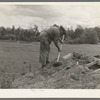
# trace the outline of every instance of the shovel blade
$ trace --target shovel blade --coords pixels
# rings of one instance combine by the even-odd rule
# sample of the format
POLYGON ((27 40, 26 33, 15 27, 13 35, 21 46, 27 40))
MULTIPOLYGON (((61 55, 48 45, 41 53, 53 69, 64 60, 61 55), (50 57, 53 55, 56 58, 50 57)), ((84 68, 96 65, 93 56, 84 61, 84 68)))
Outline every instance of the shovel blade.
POLYGON ((57 62, 52 65, 55 67, 57 67, 62 65, 62 63, 61 62, 57 62))

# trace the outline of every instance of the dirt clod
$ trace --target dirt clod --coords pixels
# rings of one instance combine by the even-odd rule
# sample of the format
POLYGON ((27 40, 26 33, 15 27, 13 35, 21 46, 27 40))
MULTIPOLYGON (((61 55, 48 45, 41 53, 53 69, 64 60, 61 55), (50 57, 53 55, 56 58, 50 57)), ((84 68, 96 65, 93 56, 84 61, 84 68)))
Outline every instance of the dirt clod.
POLYGON ((99 79, 100 73, 96 72, 96 71, 94 72, 92 68, 92 70, 85 67, 87 66, 84 66, 88 63, 87 59, 89 58, 86 56, 81 55, 77 54, 77 56, 79 56, 78 60, 77 61, 77 57, 72 58, 65 60, 67 59, 60 58, 60 62, 63 64, 57 67, 55 67, 53 66, 56 61, 56 59, 55 59, 47 65, 48 66, 42 69, 38 69, 40 70, 34 73, 27 73, 19 78, 13 81, 12 89, 13 88, 38 88, 36 89, 40 88, 55 89, 66 89, 64 88, 69 89, 91 89, 100 88, 99 82, 100 84, 100 77, 99 79))

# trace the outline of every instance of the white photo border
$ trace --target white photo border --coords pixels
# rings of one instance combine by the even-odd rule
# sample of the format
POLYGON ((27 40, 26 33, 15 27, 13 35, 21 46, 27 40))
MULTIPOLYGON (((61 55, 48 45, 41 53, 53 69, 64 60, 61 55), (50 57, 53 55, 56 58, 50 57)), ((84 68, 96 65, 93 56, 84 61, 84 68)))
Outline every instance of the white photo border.
MULTIPOLYGON (((92 89, 0 89, 0 98, 100 98, 100 90, 98 89, 94 89, 96 90, 92 89)), ((83 4, 88 5, 100 5, 100 2, 0 2, 0 5, 48 5, 46 4, 51 5, 60 5, 64 4, 62 5, 67 5, 71 3, 71 4, 75 5, 75 4, 79 5, 78 4, 80 5, 81 4, 85 5, 83 4)))

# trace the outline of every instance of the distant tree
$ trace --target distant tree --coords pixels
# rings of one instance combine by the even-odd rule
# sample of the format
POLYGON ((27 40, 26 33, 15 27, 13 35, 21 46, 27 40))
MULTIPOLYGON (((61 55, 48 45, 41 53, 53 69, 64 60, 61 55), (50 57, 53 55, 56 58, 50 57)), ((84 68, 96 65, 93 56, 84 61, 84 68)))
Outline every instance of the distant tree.
MULTIPOLYGON (((100 40, 100 27, 96 27, 94 29, 97 32, 97 35, 98 35, 99 39, 100 40)), ((100 41, 99 41, 100 42, 100 41)))
POLYGON ((96 31, 92 28, 87 28, 89 29, 85 29, 83 33, 85 35, 86 39, 86 43, 95 44, 97 44, 99 41, 99 39, 96 31))
POLYGON ((16 41, 20 41, 21 33, 21 28, 20 27, 16 29, 15 33, 16 37, 16 41))
POLYGON ((5 36, 6 30, 3 26, 1 27, 0 28, 0 39, 5 39, 5 36))
POLYGON ((73 39, 74 39, 74 30, 71 28, 72 29, 68 28, 66 33, 67 33, 70 38, 73 39))
POLYGON ((15 29, 16 31, 14 24, 12 27, 12 31, 11 38, 15 40, 16 42, 16 38, 15 29))
POLYGON ((6 28, 5 39, 7 40, 11 39, 12 32, 11 28, 7 27, 9 28, 6 28))
POLYGON ((74 38, 77 38, 81 36, 83 31, 83 29, 81 25, 77 25, 77 29, 76 27, 74 34, 74 38))
POLYGON ((80 35, 80 43, 83 43, 81 44, 86 43, 86 35, 83 30, 81 37, 80 35))
POLYGON ((36 26, 35 24, 33 30, 35 34, 35 36, 39 36, 40 34, 38 28, 37 24, 36 26))

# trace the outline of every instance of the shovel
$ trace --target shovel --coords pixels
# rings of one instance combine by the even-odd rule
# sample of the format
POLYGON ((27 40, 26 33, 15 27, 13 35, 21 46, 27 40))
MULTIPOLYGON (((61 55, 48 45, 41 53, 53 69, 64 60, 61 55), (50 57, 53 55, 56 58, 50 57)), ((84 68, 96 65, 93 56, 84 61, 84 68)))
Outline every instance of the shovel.
MULTIPOLYGON (((59 61, 59 57, 60 59, 61 52, 59 52, 58 55, 56 63, 53 64, 53 66, 57 67, 63 64, 60 62, 59 61)), ((64 42, 65 35, 63 35, 62 40, 62 42, 64 42)), ((60 49, 61 51, 62 49, 63 44, 61 44, 60 49)))

